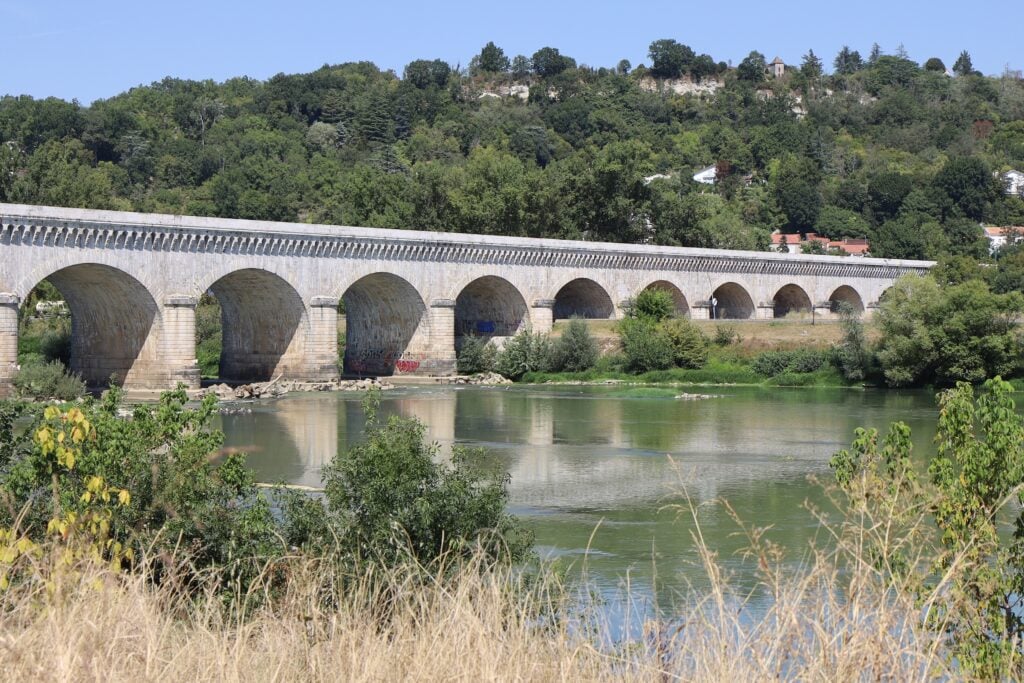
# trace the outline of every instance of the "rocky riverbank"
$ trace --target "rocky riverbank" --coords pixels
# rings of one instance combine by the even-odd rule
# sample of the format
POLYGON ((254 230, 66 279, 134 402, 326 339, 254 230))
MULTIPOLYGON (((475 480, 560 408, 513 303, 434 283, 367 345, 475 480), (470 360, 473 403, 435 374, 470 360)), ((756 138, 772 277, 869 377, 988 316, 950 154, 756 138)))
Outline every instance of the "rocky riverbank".
POLYGON ((268 382, 246 384, 234 387, 224 384, 219 384, 204 388, 197 393, 198 399, 212 394, 224 401, 274 398, 295 392, 336 392, 365 391, 372 388, 383 390, 393 389, 393 385, 375 378, 352 380, 334 380, 322 382, 310 382, 286 380, 275 380, 268 382))

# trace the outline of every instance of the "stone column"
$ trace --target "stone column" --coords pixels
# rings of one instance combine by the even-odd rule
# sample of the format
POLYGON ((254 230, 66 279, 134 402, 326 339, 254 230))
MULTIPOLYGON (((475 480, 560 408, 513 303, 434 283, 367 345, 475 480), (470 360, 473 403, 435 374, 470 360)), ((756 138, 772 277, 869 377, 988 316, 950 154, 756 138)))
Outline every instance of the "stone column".
POLYGON ((455 374, 456 368, 455 329, 455 299, 433 299, 430 304, 429 352, 421 362, 418 374, 447 375, 455 374))
POLYGON ((700 301, 690 305, 690 317, 694 320, 711 320, 711 311, 710 304, 706 301, 700 301))
POLYGON ((309 315, 310 329, 305 362, 308 379, 318 381, 329 381, 339 377, 338 338, 338 297, 316 296, 310 300, 309 315))
POLYGON ((767 301, 757 304, 754 317, 758 319, 775 319, 775 305, 773 301, 767 301))
POLYGON ((166 377, 165 382, 168 388, 173 388, 179 383, 184 383, 190 389, 200 389, 200 370, 197 359, 195 339, 196 331, 196 314, 197 298, 189 295, 169 295, 164 302, 163 311, 163 345, 161 363, 165 369, 166 377))
POLYGON ((8 396, 12 391, 12 380, 17 371, 18 331, 18 317, 20 302, 20 298, 14 294, 6 293, 0 293, 0 397, 8 396))
POLYGON ((555 299, 538 299, 533 302, 531 309, 531 319, 533 332, 546 334, 550 333, 553 327, 553 310, 555 303, 555 299))
POLYGON ((836 319, 836 315, 832 312, 831 303, 832 302, 827 301, 823 302, 819 302, 813 305, 812 318, 813 321, 830 321, 836 319))

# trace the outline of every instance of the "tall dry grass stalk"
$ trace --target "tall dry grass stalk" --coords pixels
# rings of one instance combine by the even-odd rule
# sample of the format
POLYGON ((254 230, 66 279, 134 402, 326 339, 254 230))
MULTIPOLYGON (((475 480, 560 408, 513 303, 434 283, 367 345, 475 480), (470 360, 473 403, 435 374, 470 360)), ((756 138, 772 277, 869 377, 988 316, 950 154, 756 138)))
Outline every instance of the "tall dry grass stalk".
MULTIPOLYGON (((736 595, 711 551, 701 542, 701 555, 712 589, 686 599, 673 616, 649 620, 638 640, 612 645, 600 634, 610 632, 599 604, 588 604, 549 573, 534 581, 512 571, 485 570, 473 561, 439 579, 426 579, 422 570, 404 569, 342 581, 324 563, 296 557, 268 569, 267 576, 287 574, 287 582, 265 582, 227 602, 211 585, 185 590, 169 575, 157 585, 144 573, 116 576, 106 569, 84 566, 55 574, 41 561, 33 570, 37 579, 17 582, 0 597, 0 667, 6 680, 81 681, 95 680, 226 681, 557 680, 738 681, 777 679, 811 681, 882 680, 915 681, 950 676, 940 641, 920 629, 920 609, 909 600, 881 589, 869 566, 843 574, 831 555, 815 554, 802 569, 787 573, 771 566, 771 558, 754 550, 755 560, 764 563, 761 603, 769 606, 754 618, 745 607, 751 596, 736 595)), ((755 533, 751 547, 763 547, 755 533)))

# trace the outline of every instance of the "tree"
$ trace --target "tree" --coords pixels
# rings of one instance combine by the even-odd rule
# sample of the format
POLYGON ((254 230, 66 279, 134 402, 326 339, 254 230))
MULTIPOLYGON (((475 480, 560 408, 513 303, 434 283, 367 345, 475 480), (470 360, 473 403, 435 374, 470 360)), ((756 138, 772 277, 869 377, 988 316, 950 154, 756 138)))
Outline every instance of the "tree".
POLYGON ((983 220, 992 202, 999 198, 1000 190, 999 181, 993 178, 988 167, 982 159, 973 157, 955 157, 949 160, 936 176, 933 182, 934 186, 948 197, 962 215, 977 221, 983 220))
POLYGON ((946 67, 944 63, 940 58, 932 57, 927 60, 924 64, 924 70, 939 73, 945 73, 946 67))
POLYGON ((869 205, 876 222, 881 223, 896 216, 904 200, 912 190, 913 183, 910 177, 897 172, 887 172, 874 177, 869 181, 868 188, 869 205))
POLYGON ((710 342, 706 335, 693 323, 685 318, 674 317, 664 321, 660 326, 661 332, 666 338, 673 351, 673 362, 676 367, 688 369, 699 369, 707 363, 709 352, 710 342))
POLYGON ((883 54, 880 47, 877 43, 873 43, 869 54, 868 63, 869 66, 873 66, 877 64, 878 61, 883 54))
POLYGON ((869 557, 873 569, 894 593, 905 592, 920 605, 942 596, 921 613, 921 623, 949 645, 950 663, 971 680, 1003 680, 1019 673, 1020 642, 1024 626, 1018 607, 1024 563, 1024 551, 1017 536, 1004 530, 1024 527, 1019 490, 1024 478, 1024 422, 1017 411, 1010 384, 994 377, 978 393, 967 383, 940 394, 935 456, 929 461, 925 481, 913 454, 909 427, 901 422, 893 424, 883 442, 875 430, 858 429, 852 448, 835 454, 830 462, 838 485, 846 495, 846 516, 858 549, 858 561, 869 557), (865 532, 868 528, 885 530, 880 534, 865 532))
POLYGON ((620 75, 628 75, 632 67, 630 60, 626 59, 621 59, 618 63, 616 67, 616 72, 620 75))
POLYGON ((809 81, 815 81, 820 78, 823 72, 823 65, 821 59, 815 55, 811 48, 803 57, 800 69, 801 74, 809 81))
POLYGON ((968 51, 964 50, 959 55, 953 66, 953 72, 958 76, 962 77, 972 75, 976 73, 974 70, 971 57, 968 51))
POLYGON ((819 214, 815 227, 815 232, 820 235, 826 236, 834 240, 853 237, 857 238, 866 237, 870 230, 870 226, 859 213, 838 207, 829 205, 824 207, 819 214))
POLYGON ((835 58, 833 64, 836 75, 848 76, 855 73, 863 68, 863 61, 860 53, 844 45, 835 58))
POLYGON ((647 318, 628 318, 618 322, 618 329, 622 351, 626 361, 627 370, 638 373, 671 368, 674 364, 675 350, 671 342, 654 320, 647 318))
POLYGON ((530 74, 532 70, 532 61, 524 55, 516 55, 511 62, 511 72, 514 78, 518 80, 526 79, 530 74))
POLYGON ((647 288, 642 291, 630 303, 628 307, 628 316, 634 318, 644 318, 659 322, 673 316, 675 312, 675 304, 672 296, 667 290, 656 288, 647 288))
POLYGON ((477 66, 480 72, 487 73, 503 73, 508 71, 510 67, 510 63, 503 50, 495 45, 493 41, 486 44, 482 49, 478 57, 477 66))
POLYGON ((580 319, 572 319, 560 337, 555 343, 552 350, 552 369, 565 372, 583 372, 593 367, 596 363, 599 356, 598 346, 586 322, 580 319))
POLYGON ((790 155, 781 161, 772 178, 771 185, 773 194, 786 219, 786 228, 791 232, 805 232, 812 229, 817 221, 822 202, 818 186, 818 171, 809 160, 803 159, 790 155))
POLYGON ((532 59, 533 71, 542 78, 548 78, 559 74, 568 69, 575 68, 576 64, 575 60, 571 58, 560 54, 559 49, 550 47, 544 47, 533 54, 532 59))
POLYGON ((657 78, 676 79, 688 72, 695 57, 694 51, 688 46, 671 39, 661 39, 651 43, 649 47, 649 55, 652 61, 651 74, 657 78))
POLYGON ((508 476, 500 471, 481 467, 481 451, 455 447, 449 464, 437 462, 437 445, 426 441, 425 427, 415 419, 393 416, 383 423, 376 418, 378 397, 372 394, 363 404, 368 416, 364 439, 346 452, 340 452, 323 471, 324 494, 322 499, 295 498, 286 509, 286 519, 290 518, 288 540, 291 545, 310 546, 328 557, 338 554, 352 556, 359 562, 390 567, 412 561, 428 567, 437 560, 470 557, 480 549, 491 561, 512 563, 527 558, 533 539, 506 510, 508 476), (312 535, 294 521, 297 514, 316 520, 312 535))
POLYGON ((437 59, 433 60, 416 60, 408 64, 405 68, 403 78, 413 84, 416 88, 425 89, 431 86, 441 87, 445 86, 451 72, 451 67, 444 61, 437 59))
POLYGON ((744 58, 736 68, 736 75, 739 80, 755 83, 760 83, 764 81, 766 77, 767 66, 765 57, 761 52, 753 51, 744 58))
POLYGON ((959 381, 978 383, 996 375, 1010 376, 1021 368, 1021 336, 1016 320, 1024 310, 1024 298, 1017 292, 1003 295, 993 293, 986 284, 976 279, 943 289, 930 277, 904 276, 888 291, 877 314, 881 336, 878 355, 888 384, 892 386, 910 386, 924 384, 951 385, 959 381))

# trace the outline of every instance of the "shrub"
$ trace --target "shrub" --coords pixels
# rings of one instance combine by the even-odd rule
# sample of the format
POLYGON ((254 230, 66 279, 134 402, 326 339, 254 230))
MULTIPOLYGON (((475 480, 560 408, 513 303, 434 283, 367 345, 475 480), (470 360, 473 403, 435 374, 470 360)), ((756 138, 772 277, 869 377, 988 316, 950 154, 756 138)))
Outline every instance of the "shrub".
POLYGON ((739 343, 743 339, 734 325, 717 325, 715 331, 712 342, 717 346, 723 347, 739 343))
POLYGON ((457 357, 457 371, 461 374, 473 374, 493 371, 495 366, 497 353, 495 346, 486 337, 468 336, 463 339, 462 345, 457 357))
POLYGON ((211 428, 217 400, 210 396, 197 408, 188 408, 185 389, 164 393, 157 405, 136 405, 129 420, 122 417, 121 391, 114 388, 99 402, 88 399, 76 408, 96 435, 77 444, 80 449, 73 460, 55 465, 50 454, 33 444, 32 434, 55 433, 64 418, 38 414, 23 440, 29 446, 13 459, 0 478, 0 495, 10 506, 0 508, 0 525, 11 526, 17 518, 18 529, 31 539, 42 539, 52 518, 82 511, 89 502, 80 497, 94 479, 130 493, 130 503, 117 508, 109 522, 109 540, 156 559, 173 556, 176 549, 186 550, 191 566, 200 571, 212 570, 225 579, 248 580, 257 576, 256 568, 268 557, 280 556, 286 549, 279 541, 275 521, 267 500, 259 494, 241 455, 231 455, 218 464, 211 459, 223 442, 223 434, 211 428), (60 495, 38 495, 49 488, 60 495))
POLYGON ((493 366, 495 370, 505 377, 514 380, 520 380, 527 372, 540 372, 545 371, 549 368, 551 355, 551 345, 547 335, 532 332, 528 330, 524 330, 506 341, 502 349, 497 352, 496 359, 493 366))
POLYGON ((694 369, 701 368, 707 363, 709 352, 709 342, 706 336, 699 328, 687 319, 679 318, 670 318, 661 323, 661 331, 667 338, 673 350, 673 361, 676 367, 694 369))
POLYGON ((960 381, 978 383, 992 376, 1011 376, 1021 369, 1021 340, 1018 319, 1024 311, 1024 297, 1018 292, 995 294, 982 281, 972 280, 942 289, 931 277, 904 276, 886 293, 877 316, 881 334, 878 357, 890 386, 901 386, 927 384, 950 385, 960 381))
POLYGON ((867 348, 864 326, 857 313, 849 304, 842 302, 839 307, 839 313, 843 330, 842 340, 835 350, 833 357, 833 362, 846 380, 851 381, 860 381, 865 378, 870 358, 870 354, 867 348))
POLYGON ((1018 602, 1024 570, 1024 548, 1017 534, 1004 533, 1007 528, 1024 528, 1019 498, 1024 472, 1024 419, 1017 413, 1010 385, 995 377, 977 394, 967 382, 940 394, 935 456, 928 465, 926 481, 916 464, 908 425, 895 422, 883 441, 876 430, 859 429, 851 448, 837 453, 830 462, 836 481, 848 498, 846 508, 855 532, 860 529, 862 551, 889 588, 916 597, 919 605, 928 604, 931 594, 939 598, 920 614, 924 624, 948 640, 962 676, 972 680, 1000 680, 1017 678, 1006 671, 1020 672, 1020 645, 1024 630, 1018 602))
POLYGON ((826 354, 820 351, 812 350, 796 350, 792 351, 766 351, 757 355, 750 366, 757 374, 767 377, 774 377, 788 372, 800 374, 817 372, 826 361, 826 354))
POLYGON ((659 322, 675 315, 675 303, 670 293, 662 289, 650 288, 644 290, 627 305, 627 316, 634 318, 647 318, 659 322))
POLYGON ((633 318, 623 320, 619 325, 620 342, 626 362, 626 370, 633 372, 644 372, 667 369, 673 366, 675 352, 672 343, 657 324, 651 318, 633 318))
POLYGON ((19 396, 29 398, 57 399, 64 401, 69 401, 80 397, 85 394, 86 388, 84 381, 78 376, 70 372, 61 362, 55 360, 48 363, 30 364, 23 365, 13 381, 13 385, 19 396))
POLYGON ((394 566, 411 559, 426 565, 454 553, 466 558, 482 551, 494 561, 518 561, 528 556, 533 536, 521 528, 516 518, 506 513, 508 475, 497 469, 488 472, 480 466, 482 450, 455 447, 450 466, 437 461, 437 445, 425 441, 425 427, 415 419, 393 416, 382 424, 376 419, 378 396, 373 392, 364 403, 367 414, 365 440, 344 453, 339 453, 324 472, 324 499, 292 498, 286 510, 288 542, 292 545, 311 547, 328 556, 337 554, 378 565, 394 566))
POLYGON ((572 319, 563 334, 554 345, 551 364, 552 370, 562 372, 580 372, 590 369, 596 364, 599 354, 597 343, 591 334, 586 322, 580 319, 572 319))

